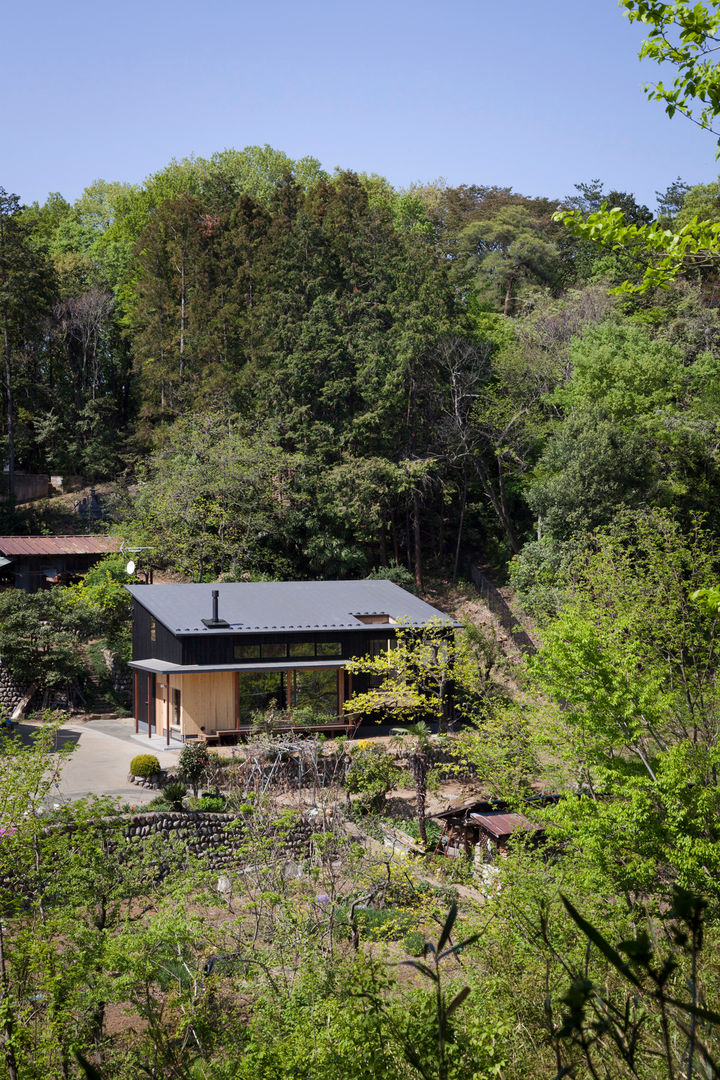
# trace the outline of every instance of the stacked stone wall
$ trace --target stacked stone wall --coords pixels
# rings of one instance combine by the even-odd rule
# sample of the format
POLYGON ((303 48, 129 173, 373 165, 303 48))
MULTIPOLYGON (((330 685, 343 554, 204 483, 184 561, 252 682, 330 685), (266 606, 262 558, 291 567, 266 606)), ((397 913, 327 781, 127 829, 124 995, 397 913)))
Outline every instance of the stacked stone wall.
MULTIPOLYGON (((140 842, 151 836, 159 836, 168 841, 174 838, 182 843, 192 856, 208 860, 208 864, 214 866, 225 865, 233 860, 237 852, 245 842, 246 836, 242 819, 231 813, 217 813, 159 811, 137 814, 128 818, 124 833, 127 843, 140 842)), ((307 850, 310 836, 320 828, 302 817, 297 822, 283 839, 283 845, 290 855, 300 856, 307 850)))
POLYGON ((0 658, 0 711, 4 712, 11 713, 25 696, 27 691, 17 685, 10 672, 3 664, 0 658))

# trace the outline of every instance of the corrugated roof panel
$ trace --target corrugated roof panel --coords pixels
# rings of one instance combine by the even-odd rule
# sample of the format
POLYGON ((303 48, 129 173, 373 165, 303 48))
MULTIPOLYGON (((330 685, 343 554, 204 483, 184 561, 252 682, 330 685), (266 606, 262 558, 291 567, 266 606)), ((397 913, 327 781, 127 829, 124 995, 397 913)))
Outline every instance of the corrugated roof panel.
POLYGON ((122 539, 112 536, 93 535, 89 536, 0 536, 0 552, 7 557, 33 556, 106 554, 119 551, 122 543, 122 539))
MULTIPOLYGON (((355 617, 357 612, 368 608, 386 612, 399 622, 411 627, 424 625, 433 619, 439 619, 449 626, 459 625, 435 608, 391 582, 380 580, 356 580, 351 581, 258 582, 127 586, 130 593, 155 618, 174 633, 225 634, 251 633, 257 630, 290 632, 369 629, 355 617), (219 591, 218 615, 230 624, 226 630, 196 626, 199 620, 212 614, 212 589, 219 591), (183 626, 195 629, 178 630, 183 626)), ((374 628, 381 632, 385 625, 374 628)))
POLYGON ((518 831, 538 831, 544 827, 534 823, 520 813, 505 813, 497 811, 490 811, 485 813, 470 813, 470 821, 479 825, 487 832, 499 839, 507 837, 518 831))

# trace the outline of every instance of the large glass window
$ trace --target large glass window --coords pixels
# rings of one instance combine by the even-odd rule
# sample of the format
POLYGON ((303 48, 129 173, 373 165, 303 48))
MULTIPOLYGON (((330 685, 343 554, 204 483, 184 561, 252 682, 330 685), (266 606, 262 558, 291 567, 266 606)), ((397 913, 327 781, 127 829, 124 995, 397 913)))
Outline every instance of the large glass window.
POLYGON ((239 672, 239 713, 240 723, 251 723, 253 713, 257 711, 263 712, 272 706, 282 710, 286 709, 286 673, 281 671, 272 671, 268 672, 239 672))
POLYGON ((234 649, 234 658, 237 660, 256 659, 260 658, 260 644, 235 644, 234 649))
POLYGON ((342 654, 341 644, 338 642, 317 642, 316 653, 317 657, 340 657, 342 654))
POLYGON ((304 707, 310 707, 317 714, 333 717, 338 716, 338 672, 335 668, 331 670, 299 670, 294 673, 295 688, 293 696, 293 705, 299 708, 304 707))
POLYGON ((263 659, 282 659, 287 657, 287 643, 263 643, 261 646, 261 655, 263 659))
POLYGON ((315 642, 301 641, 299 642, 291 642, 289 646, 289 655, 293 658, 311 658, 315 656, 315 642))

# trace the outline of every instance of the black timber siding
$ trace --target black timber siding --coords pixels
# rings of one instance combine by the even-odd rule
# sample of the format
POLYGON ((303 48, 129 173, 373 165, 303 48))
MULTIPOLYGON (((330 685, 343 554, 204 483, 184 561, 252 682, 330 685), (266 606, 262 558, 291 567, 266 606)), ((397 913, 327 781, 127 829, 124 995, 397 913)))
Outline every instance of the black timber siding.
MULTIPOLYGON (((312 632, 288 634, 267 632, 250 634, 224 634, 189 636, 179 639, 182 645, 182 660, 175 661, 187 665, 233 664, 237 662, 234 655, 234 645, 273 644, 289 644, 300 641, 329 642, 341 642, 341 657, 327 657, 327 665, 332 668, 334 660, 365 656, 368 652, 371 640, 388 639, 395 635, 388 632, 387 626, 377 627, 380 632, 372 633, 365 631, 312 632)), ((293 666, 293 658, 287 658, 288 669, 293 666)), ((263 660, 257 660, 258 666, 262 666, 263 660)), ((273 659, 273 663, 280 663, 280 659, 273 659)), ((247 660, 242 663, 257 663, 247 660)))
POLYGON ((151 639, 151 629, 152 617, 146 609, 137 601, 133 599, 133 636, 132 653, 134 661, 152 658, 179 664, 183 663, 182 656, 182 641, 155 619, 156 637, 155 643, 151 639))

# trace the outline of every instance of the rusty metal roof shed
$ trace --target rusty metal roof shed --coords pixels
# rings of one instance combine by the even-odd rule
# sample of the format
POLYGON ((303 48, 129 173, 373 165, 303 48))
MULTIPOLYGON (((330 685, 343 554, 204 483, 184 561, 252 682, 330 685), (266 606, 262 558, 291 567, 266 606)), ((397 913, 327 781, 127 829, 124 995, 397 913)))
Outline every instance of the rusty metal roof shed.
POLYGON ((0 536, 0 553, 8 558, 29 557, 45 557, 50 556, 107 554, 119 551, 122 543, 121 538, 105 535, 74 535, 70 536, 0 536))
POLYGON ((532 822, 521 813, 504 813, 500 811, 491 811, 483 813, 472 813, 468 816, 470 822, 478 825, 485 831, 494 837, 501 840, 506 839, 513 834, 522 831, 529 832, 544 831, 544 826, 532 822))

